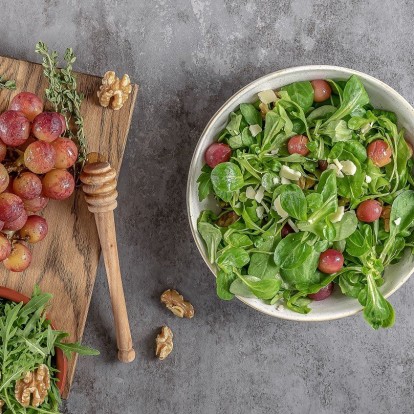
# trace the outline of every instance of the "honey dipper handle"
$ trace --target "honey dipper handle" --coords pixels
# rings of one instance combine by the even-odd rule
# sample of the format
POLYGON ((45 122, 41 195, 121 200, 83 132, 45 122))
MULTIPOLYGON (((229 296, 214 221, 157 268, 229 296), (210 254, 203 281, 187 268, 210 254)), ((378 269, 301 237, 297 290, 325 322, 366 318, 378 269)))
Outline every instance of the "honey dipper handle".
POLYGON ((88 208, 94 214, 104 259, 114 317, 118 350, 118 359, 123 362, 132 362, 135 358, 135 352, 133 347, 125 299, 119 262, 116 235, 116 231, 113 210, 117 207, 116 173, 107 162, 98 162, 86 164, 80 177, 83 184, 83 189, 88 208))
POLYGON ((112 212, 107 212, 103 213, 95 213, 95 219, 101 243, 107 276, 115 324, 118 352, 118 359, 123 362, 132 362, 135 358, 135 352, 133 347, 124 294, 120 269, 118 255, 117 243, 116 238, 114 216, 112 212))

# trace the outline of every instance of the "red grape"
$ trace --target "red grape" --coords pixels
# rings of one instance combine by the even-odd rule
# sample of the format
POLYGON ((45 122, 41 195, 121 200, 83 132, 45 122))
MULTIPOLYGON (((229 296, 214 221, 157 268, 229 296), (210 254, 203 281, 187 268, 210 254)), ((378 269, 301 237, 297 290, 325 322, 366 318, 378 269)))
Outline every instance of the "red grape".
POLYGON ((60 113, 58 113, 59 118, 61 122, 61 126, 62 125, 60 136, 61 135, 66 131, 66 118, 60 113))
POLYGON ((344 261, 344 258, 341 252, 333 249, 328 249, 320 254, 318 268, 321 272, 329 274, 335 273, 342 269, 344 261))
POLYGON ((358 219, 363 222, 370 223, 376 221, 381 216, 382 210, 382 206, 380 202, 371 198, 370 200, 366 200, 359 204, 357 208, 356 214, 358 219))
POLYGON ((9 184, 10 180, 9 175, 6 169, 3 164, 0 164, 0 193, 4 192, 7 188, 9 184))
POLYGON ((8 257, 10 255, 12 246, 9 240, 5 235, 0 233, 0 261, 2 261, 8 257))
POLYGON ((32 143, 37 141, 37 139, 31 134, 30 134, 27 140, 21 145, 17 147, 17 148, 23 152, 25 151, 28 146, 32 143))
POLYGON ((7 154, 7 148, 6 144, 4 144, 0 139, 0 162, 2 162, 5 158, 7 154))
POLYGON ((21 237, 30 243, 36 243, 44 239, 48 232, 48 226, 46 221, 43 217, 36 215, 30 215, 27 220, 25 224, 21 229, 19 233, 21 237))
POLYGON ((13 181, 13 192, 20 197, 25 200, 30 200, 40 196, 42 191, 42 184, 40 178, 35 174, 31 172, 24 172, 16 177, 13 181))
POLYGON ((56 154, 56 159, 54 167, 57 168, 66 169, 72 166, 76 162, 78 155, 78 149, 75 143, 71 139, 65 138, 57 138, 52 144, 55 150, 56 154))
POLYGON ((42 174, 46 173, 51 170, 54 166, 56 159, 56 154, 53 146, 49 143, 42 141, 36 141, 28 146, 24 153, 24 163, 28 169, 36 174, 42 174))
POLYGON ((367 149, 367 153, 368 157, 372 160, 375 165, 379 167, 383 167, 391 162, 392 151, 389 145, 385 141, 379 140, 375 140, 368 145, 367 149))
POLYGON ((24 207, 23 202, 20 197, 14 194, 10 193, 2 193, 0 196, 0 220, 4 222, 8 222, 16 220, 23 213, 24 207))
POLYGON ((33 134, 37 139, 48 142, 52 142, 61 135, 62 129, 62 122, 60 117, 61 115, 55 112, 42 112, 41 114, 37 115, 33 122, 32 129, 33 134))
POLYGON ((328 165, 328 161, 326 160, 318 160, 318 166, 321 171, 325 171, 327 169, 328 165))
POLYGON ((42 182, 43 186, 43 191, 44 195, 52 199, 61 200, 68 198, 74 191, 75 183, 73 176, 65 169, 54 169, 46 174, 43 178, 42 182))
POLYGON ((329 83, 324 80, 315 80, 311 82, 311 83, 314 90, 314 101, 317 102, 322 102, 328 99, 331 95, 331 88, 329 84, 329 83))
POLYGON ((0 115, 0 138, 3 142, 5 144, 12 147, 16 147, 22 144, 26 141, 29 136, 30 132, 30 122, 21 112, 9 110, 0 115))
POLYGON ((294 232, 294 231, 290 225, 286 223, 281 230, 281 237, 284 238, 289 234, 294 232))
POLYGON ((307 147, 308 142, 309 142, 308 138, 304 135, 296 135, 289 139, 288 144, 288 152, 291 154, 299 154, 305 157, 308 153, 309 155, 309 150, 307 147))
POLYGON ((212 143, 207 149, 205 153, 205 160, 208 165, 213 168, 219 164, 230 160, 232 151, 230 147, 226 144, 222 143, 212 143))
POLYGON ((23 200, 25 209, 29 212, 35 213, 40 211, 45 208, 48 203, 49 199, 42 195, 38 197, 31 200, 23 200))
POLYGON ((24 209, 23 212, 16 220, 8 222, 5 222, 4 225, 3 230, 6 231, 17 231, 21 229, 25 224, 28 218, 27 212, 24 209))
POLYGON ((43 111, 43 103, 40 98, 36 95, 32 93, 28 92, 21 92, 14 97, 11 102, 9 109, 22 112, 26 117, 29 121, 33 121, 34 118, 43 111))
POLYGON ((330 283, 319 290, 318 292, 311 294, 308 295, 309 298, 314 300, 315 301, 320 301, 325 299, 331 295, 333 291, 334 287, 334 283, 332 282, 330 283))
POLYGON ((21 272, 27 269, 30 264, 32 256, 30 251, 27 246, 26 246, 20 242, 15 242, 12 247, 11 254, 3 262, 4 266, 9 270, 15 272, 21 272))

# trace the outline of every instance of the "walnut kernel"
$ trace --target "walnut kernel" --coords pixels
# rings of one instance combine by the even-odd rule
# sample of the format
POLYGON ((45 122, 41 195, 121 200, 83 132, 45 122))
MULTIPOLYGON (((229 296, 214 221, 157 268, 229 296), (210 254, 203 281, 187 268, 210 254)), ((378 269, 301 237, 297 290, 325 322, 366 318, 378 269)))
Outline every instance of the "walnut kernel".
POLYGON ((44 402, 50 388, 50 379, 49 370, 46 365, 42 364, 32 372, 26 372, 26 373, 23 379, 17 381, 15 387, 15 398, 23 407, 27 407, 30 405, 37 407, 44 402))
POLYGON ((121 109, 123 105, 127 100, 132 90, 132 88, 129 76, 126 73, 120 80, 113 71, 107 71, 102 80, 102 85, 97 93, 101 106, 106 107, 110 105, 112 109, 117 110, 121 109))
POLYGON ((384 219, 384 230, 387 232, 391 231, 390 230, 390 219, 391 205, 387 205, 383 206, 380 218, 384 219))
POLYGON ((0 414, 2 413, 2 409, 4 405, 5 404, 3 400, 0 400, 0 414))
POLYGON ((298 181, 298 185, 301 189, 305 189, 306 190, 313 187, 315 185, 316 181, 313 179, 309 177, 307 177, 301 176, 298 181))
POLYGON ((167 309, 168 309, 177 316, 181 318, 185 317, 188 318, 192 318, 194 315, 194 310, 193 305, 189 302, 184 300, 183 296, 179 294, 176 290, 169 289, 162 293, 161 298, 161 302, 166 305, 167 309))
POLYGON ((170 328, 166 326, 163 326, 160 333, 156 336, 156 348, 155 353, 157 357, 161 360, 163 360, 172 352, 173 348, 173 334, 170 328))

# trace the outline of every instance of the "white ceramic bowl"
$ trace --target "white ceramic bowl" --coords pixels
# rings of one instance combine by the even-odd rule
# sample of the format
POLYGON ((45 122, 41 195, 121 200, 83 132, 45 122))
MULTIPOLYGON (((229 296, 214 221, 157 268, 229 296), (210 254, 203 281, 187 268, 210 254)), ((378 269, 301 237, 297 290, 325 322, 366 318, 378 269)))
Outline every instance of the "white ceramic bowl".
MULTIPOLYGON (((374 106, 395 112, 398 116, 399 126, 405 128, 407 137, 414 145, 414 109, 402 96, 389 86, 375 78, 360 72, 340 67, 322 65, 297 67, 281 70, 270 74, 256 80, 243 88, 230 98, 217 112, 208 123, 200 138, 192 158, 187 185, 187 207, 192 233, 198 248, 204 260, 215 275, 217 268, 209 262, 203 241, 197 231, 197 220, 201 211, 208 208, 213 209, 217 206, 213 198, 199 202, 197 192, 197 185, 196 181, 204 164, 204 154, 207 147, 216 140, 217 135, 225 127, 230 112, 236 109, 240 103, 257 101, 257 92, 269 89, 276 89, 297 81, 320 79, 347 79, 353 74, 358 75, 365 87, 374 106)), ((337 287, 333 295, 323 301, 311 303, 311 312, 305 315, 294 312, 286 308, 279 310, 274 306, 267 305, 256 299, 239 298, 243 302, 257 310, 272 316, 284 319, 300 321, 322 321, 336 319, 352 315, 363 309, 356 299, 350 298, 341 294, 337 287)), ((414 259, 412 255, 406 254, 400 262, 387 268, 384 277, 385 282, 381 289, 383 294, 388 297, 403 285, 410 276, 414 269, 414 259)))

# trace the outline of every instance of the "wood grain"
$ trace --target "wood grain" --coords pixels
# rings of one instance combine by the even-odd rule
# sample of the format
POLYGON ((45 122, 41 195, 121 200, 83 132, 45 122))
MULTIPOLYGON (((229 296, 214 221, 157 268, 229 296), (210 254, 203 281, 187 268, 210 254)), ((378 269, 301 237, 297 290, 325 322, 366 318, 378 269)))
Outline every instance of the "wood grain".
MULTIPOLYGON (((95 280, 100 253, 100 245, 93 215, 89 212, 82 191, 78 189, 71 198, 62 202, 50 201, 43 214, 49 225, 49 234, 44 240, 32 247, 33 261, 29 269, 22 273, 11 273, 0 265, 0 284, 30 296, 35 284, 40 285, 41 289, 54 295, 50 315, 56 326, 70 334, 70 340, 80 341, 82 337, 95 280)), ((138 86, 134 84, 131 96, 120 111, 102 108, 98 103, 96 93, 101 82, 101 78, 84 74, 77 74, 78 88, 85 96, 82 108, 89 151, 95 151, 108 156, 108 161, 119 172, 138 90, 138 86)), ((0 73, 7 79, 16 79, 17 91, 0 90, 0 113, 7 109, 11 98, 20 91, 30 91, 42 97, 47 84, 42 74, 42 67, 36 64, 0 56, 0 73)), ((69 363, 65 397, 68 395, 73 378, 77 358, 73 358, 69 363)))

